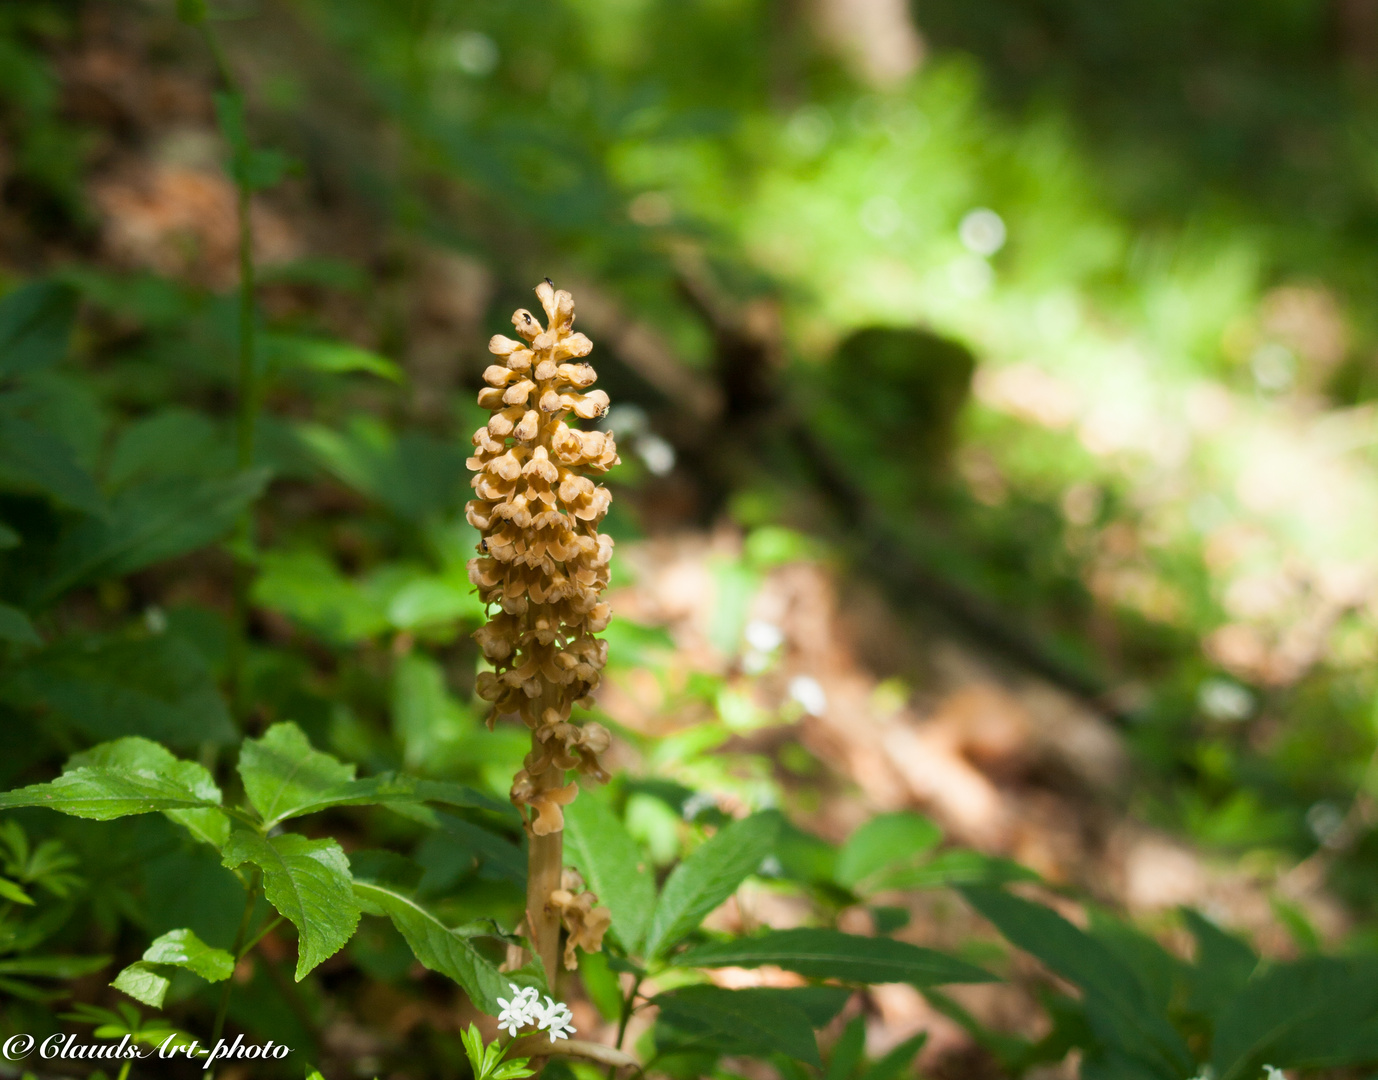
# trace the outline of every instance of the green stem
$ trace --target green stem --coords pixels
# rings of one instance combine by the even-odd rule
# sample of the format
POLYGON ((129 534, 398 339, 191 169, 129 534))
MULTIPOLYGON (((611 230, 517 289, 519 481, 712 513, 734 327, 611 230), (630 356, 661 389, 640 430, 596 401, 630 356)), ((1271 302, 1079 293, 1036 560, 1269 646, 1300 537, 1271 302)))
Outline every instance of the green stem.
MULTIPOLYGON (((632 1012, 635 999, 644 976, 636 976, 630 990, 622 1003, 615 1047, 621 1049, 632 1012)), ((615 1066, 610 1065, 607 1074, 607 1080, 614 1080, 616 1070, 615 1066)))
MULTIPOLYGON (((251 218, 250 189, 242 182, 238 186, 239 246, 239 299, 237 445, 236 464, 241 473, 253 466, 255 429, 259 405, 259 391, 255 358, 254 268, 252 250, 253 241, 251 218)), ((249 593, 252 577, 249 561, 254 542, 253 508, 246 508, 237 525, 233 591, 233 633, 229 665, 229 680, 231 699, 241 717, 246 713, 243 688, 244 663, 247 649, 249 593)))
POLYGON ((132 1065, 132 1059, 126 1059, 121 1067, 117 1080, 128 1080, 128 1076, 132 1065))
MULTIPOLYGON (((245 908, 230 952, 237 960, 242 957, 244 948, 257 899, 261 877, 256 871, 247 892, 245 908)), ((213 1052, 223 1034, 234 979, 232 973, 230 978, 226 980, 217 1011, 209 1046, 213 1052)), ((213 1074, 209 1074, 206 1080, 214 1080, 213 1074)))
POLYGON ((242 953, 235 959, 241 959, 254 949, 263 938, 280 924, 283 922, 283 917, 279 915, 268 921, 252 939, 243 948, 242 953))
MULTIPOLYGON (((237 197, 239 285, 238 290, 238 371, 236 429, 236 462, 239 472, 253 467, 255 428, 260 405, 255 348, 255 274, 251 212, 251 187, 238 174, 235 178, 237 197)), ((235 541, 236 557, 232 594, 234 632, 231 638, 228 660, 228 680, 231 702, 240 715, 244 715, 243 673, 247 643, 248 595, 251 579, 249 560, 254 540, 253 509, 248 507, 236 527, 235 541)), ((210 26, 203 21, 198 28, 215 65, 220 82, 229 93, 242 97, 239 85, 210 26)))

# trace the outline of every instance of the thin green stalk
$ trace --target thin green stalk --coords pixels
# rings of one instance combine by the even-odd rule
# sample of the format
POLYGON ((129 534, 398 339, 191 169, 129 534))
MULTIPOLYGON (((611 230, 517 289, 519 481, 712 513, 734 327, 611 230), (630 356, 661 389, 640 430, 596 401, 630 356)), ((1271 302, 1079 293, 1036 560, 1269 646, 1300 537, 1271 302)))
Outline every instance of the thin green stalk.
MULTIPOLYGON (((236 464, 241 473, 253 467, 255 430, 261 403, 255 352, 255 298, 256 278, 253 257, 253 234, 251 212, 251 186, 236 169, 239 283, 238 290, 238 372, 236 426, 236 464)), ((228 681, 232 705, 241 716, 244 711, 242 682, 247 640, 248 598, 251 576, 248 560, 254 544, 253 509, 248 507, 236 525, 235 542, 236 556, 232 594, 234 632, 231 638, 228 661, 228 681)), ((231 95, 242 96, 239 85, 209 24, 201 21, 198 28, 215 65, 220 82, 231 95)))
MULTIPOLYGON (((239 471, 246 471, 253 466, 255 429, 259 407, 259 393, 255 355, 254 272, 250 193, 247 183, 238 182, 239 245, 239 300, 237 446, 236 462, 239 471)), ((229 680, 231 699, 240 715, 244 713, 243 674, 248 632, 248 596, 251 580, 249 558, 254 544, 253 509, 248 506, 237 524, 233 592, 233 621, 234 631, 229 662, 229 680)))
MULTIPOLYGON (((620 1050, 622 1046, 633 1009, 635 999, 641 985, 643 977, 639 976, 634 979, 630 990, 622 1003, 615 1047, 620 1050)), ((615 1080, 616 1066, 610 1065, 607 1074, 607 1080, 615 1080)))
MULTIPOLYGON (((243 956, 244 945, 257 901, 261 875, 255 872, 247 892, 245 908, 230 951, 237 961, 243 956)), ((233 975, 225 983, 215 1019, 210 1044, 212 1052, 222 1036, 227 1016, 233 980, 233 975)), ((206 1080, 214 1080, 213 1073, 206 1080)))
POLYGON ((235 957, 238 959, 252 951, 264 937, 284 921, 282 916, 278 915, 265 923, 265 924, 243 948, 240 957, 235 957))

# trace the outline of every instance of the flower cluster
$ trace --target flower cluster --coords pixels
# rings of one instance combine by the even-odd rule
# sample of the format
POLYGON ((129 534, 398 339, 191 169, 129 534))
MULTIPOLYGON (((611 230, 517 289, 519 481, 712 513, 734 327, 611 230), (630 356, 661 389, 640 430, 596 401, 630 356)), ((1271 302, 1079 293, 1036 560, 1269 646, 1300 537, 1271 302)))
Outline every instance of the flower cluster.
POLYGON ((476 498, 467 504, 467 520, 481 532, 480 556, 469 564, 470 577, 484 602, 500 608, 474 636, 495 670, 479 675, 478 694, 493 705, 488 723, 499 714, 517 714, 533 732, 532 749, 511 790, 513 804, 531 809, 531 832, 542 837, 563 828, 562 806, 574 799, 575 785, 563 785, 564 769, 575 768, 594 779, 607 779, 598 757, 609 745, 608 731, 595 723, 578 726, 568 721, 572 705, 587 702, 606 660, 606 645, 594 636, 607 626, 611 611, 599 595, 607 583, 613 541, 597 530, 610 502, 609 492, 582 473, 602 473, 619 461, 612 435, 570 427, 569 417, 591 420, 607 412, 608 396, 601 390, 588 390, 597 375, 582 359, 593 347, 586 335, 572 332, 573 300, 547 280, 536 289, 548 320, 545 326, 524 308, 512 320, 521 341, 494 335, 488 348, 503 361, 486 369, 478 403, 492 412, 488 423, 474 434, 475 454, 468 461, 476 498))
POLYGON ((514 996, 511 1000, 501 998, 497 999, 502 1008, 499 1017, 499 1030, 514 1036, 522 1029, 534 1024, 539 1030, 548 1032, 552 1043, 559 1039, 566 1039, 577 1030, 571 1025, 572 1013, 566 1004, 558 1002, 547 996, 543 1005, 537 990, 531 987, 523 988, 509 983, 514 996))
POLYGON ((574 970, 577 965, 575 947, 582 947, 588 952, 596 952, 601 949, 603 937, 610 925, 611 916, 606 907, 597 907, 598 897, 584 888, 584 883, 578 871, 566 866, 562 873, 561 887, 550 894, 549 904, 558 911, 568 932, 562 959, 567 970, 574 970))

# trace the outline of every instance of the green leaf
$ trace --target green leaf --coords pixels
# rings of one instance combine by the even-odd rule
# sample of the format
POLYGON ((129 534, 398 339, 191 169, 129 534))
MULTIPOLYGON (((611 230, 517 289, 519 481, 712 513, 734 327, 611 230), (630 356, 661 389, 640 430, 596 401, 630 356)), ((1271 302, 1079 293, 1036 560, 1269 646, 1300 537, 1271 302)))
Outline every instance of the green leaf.
POLYGON ((364 585, 345 576, 318 550, 270 552, 264 556, 251 594, 255 604, 284 614, 328 640, 344 644, 364 641, 390 629, 385 600, 364 585))
POLYGON ((177 476, 159 477, 130 486, 115 496, 105 517, 88 519, 63 537, 53 555, 53 572, 38 585, 37 600, 47 601, 83 582, 124 575, 197 549, 226 536, 245 509, 263 492, 271 474, 260 468, 223 477, 177 476))
POLYGON ((698 925, 703 918, 731 895, 746 877, 755 871, 770 852, 782 820, 777 812, 765 811, 726 826, 674 869, 666 881, 651 921, 645 948, 646 957, 653 958, 660 955, 698 925))
POLYGON ((509 984, 535 985, 544 991, 544 983, 523 972, 501 972, 476 949, 470 939, 474 934, 467 928, 454 929, 446 927, 436 916, 402 893, 375 883, 355 881, 355 889, 361 901, 374 913, 385 914, 407 941, 418 961, 426 968, 444 975, 460 985, 479 1009, 494 1017, 500 1010, 497 1000, 498 996, 510 997, 509 984))
POLYGON ((1220 1080, 1253 1080, 1265 1063, 1281 1068, 1328 1068, 1378 1062, 1378 961, 1371 957, 1346 959, 1310 957, 1290 963, 1273 965, 1255 976, 1223 1009, 1214 1033, 1212 1066, 1220 1080))
POLYGON ((461 582, 442 577, 421 577, 405 584, 392 596, 387 608, 387 617, 392 626, 401 629, 415 629, 460 621, 483 622, 487 609, 467 581, 461 582))
POLYGON ((865 1045, 865 1020, 863 1016, 856 1016, 848 1024, 835 1044, 823 1080, 848 1080, 862 1059, 865 1045))
POLYGON ((471 1070, 475 1080, 484 1080, 486 1059, 485 1046, 481 1035, 474 1024, 470 1023, 466 1030, 461 1030, 461 1041, 471 1066, 471 1070))
POLYGON ((156 1009, 162 1008, 168 991, 171 985, 171 979, 153 966, 142 961, 136 961, 120 971, 110 985, 142 1003, 156 1009))
POLYGON ((234 958, 228 951, 207 945, 190 929, 183 928, 170 931, 156 938, 145 951, 142 957, 145 962, 174 966, 191 972, 210 982, 218 982, 229 978, 233 973, 235 963, 234 958))
POLYGON ((19 885, 5 878, 0 877, 0 900, 30 906, 34 905, 34 901, 27 895, 19 885))
POLYGON ((928 1032, 922 1032, 904 1041, 887 1053, 862 1074, 861 1080, 897 1080, 908 1071, 915 1057, 926 1042, 928 1036, 928 1032))
MULTIPOLYGON (((72 757, 68 763, 68 768, 85 766, 128 770, 180 778, 187 786, 207 799, 220 802, 221 794, 210 773, 198 763, 181 761, 159 744, 143 738, 130 737, 102 744, 72 757)), ((217 848, 223 845, 229 834, 231 821, 221 809, 206 809, 165 810, 165 816, 184 827, 195 837, 217 848)))
POLYGON ((371 497, 403 519, 417 521, 461 504, 464 490, 460 482, 467 454, 461 446, 412 431, 397 436, 375 417, 356 416, 344 431, 322 425, 306 424, 297 426, 297 435, 321 467, 355 489, 371 497))
POLYGON ((357 372, 373 374, 395 382, 402 382, 403 373, 396 363, 376 353, 345 342, 299 335, 273 333, 263 335, 261 344, 269 364, 284 368, 300 368, 329 373, 348 373, 357 372))
POLYGON ((205 22, 207 18, 207 0, 177 0, 176 8, 177 16, 180 20, 190 25, 196 26, 205 22))
POLYGON ((259 740, 245 740, 241 749, 238 769, 250 801, 269 828, 288 819, 334 807, 352 805, 384 805, 399 806, 429 802, 492 810, 510 818, 511 808, 466 786, 451 782, 422 780, 390 773, 363 779, 354 779, 355 767, 314 748, 298 726, 290 722, 274 724, 259 740))
POLYGON ((331 755, 315 750, 299 727, 292 722, 273 724, 260 739, 246 739, 241 748, 238 767, 249 801, 269 827, 320 804, 325 794, 346 786, 354 780, 355 767, 341 762, 331 755))
POLYGON ((19 609, 8 604, 0 603, 0 639, 17 644, 40 645, 42 641, 26 614, 19 609))
POLYGON ((691 1045, 703 1043, 717 1052, 764 1056, 780 1053, 812 1065, 821 1065, 810 1019, 804 1011, 778 995, 762 994, 761 989, 729 990, 709 985, 694 985, 660 994, 651 1000, 660 1010, 659 1023, 687 1035, 691 1045))
POLYGON ((777 999, 802 1011, 815 1029, 823 1028, 833 1021, 851 998, 853 992, 850 988, 825 985, 808 985, 810 986, 780 988, 776 987, 753 988, 753 993, 764 999, 777 999))
POLYGON ((0 978, 0 991, 15 998, 43 1003, 50 1003, 68 995, 66 990, 45 990, 21 981, 5 978, 0 978))
POLYGON ((250 861, 262 869, 265 895, 275 908, 297 927, 299 936, 296 978, 299 982, 307 973, 346 944, 356 928, 361 914, 354 892, 348 861, 339 844, 333 839, 313 840, 291 833, 266 838, 243 829, 232 833, 223 850, 223 864, 231 869, 250 861))
POLYGON ((995 977, 977 967, 943 953, 883 937, 863 937, 829 929, 797 928, 695 947, 672 958, 673 965, 684 967, 758 967, 767 963, 814 978, 832 978, 855 983, 907 983, 920 989, 950 983, 996 982, 995 977))
POLYGON ((149 1006, 161 1009, 171 981, 164 968, 176 968, 189 971, 210 982, 224 981, 234 973, 234 959, 228 951, 206 945, 191 929, 172 930, 155 939, 145 951, 141 960, 124 968, 110 985, 149 1006))
POLYGON ((912 862, 929 853, 942 839, 942 830, 926 817, 905 811, 875 816, 855 830, 839 850, 835 871, 835 880, 841 885, 854 889, 869 876, 902 862, 912 862))
POLYGON ((1196 940, 1196 959, 1188 974, 1190 993, 1187 1006, 1193 1011, 1216 1018, 1228 1002, 1246 986, 1259 965, 1259 958, 1245 942, 1226 932, 1192 909, 1184 909, 1182 913, 1186 926, 1196 940))
POLYGON ((138 639, 114 638, 65 641, 29 656, 0 683, 0 697, 20 707, 48 709, 90 738, 105 739, 138 735, 190 750, 210 743, 229 743, 238 735, 205 657, 184 639, 170 634, 138 639))
POLYGON ((636 843, 604 800, 591 791, 584 791, 565 810, 565 856, 580 872, 589 888, 610 911, 614 933, 630 953, 638 952, 656 904, 654 879, 636 843))
POLYGON ((65 979, 78 978, 102 969, 110 963, 110 956, 26 956, 0 960, 0 975, 65 979))
POLYGON ((77 291, 67 283, 39 280, 20 286, 0 299, 0 378, 8 378, 55 363, 65 357, 77 310, 77 291))
POLYGON ((131 423, 123 429, 113 449, 104 478, 107 489, 122 489, 136 483, 171 476, 199 476, 226 472, 234 466, 234 447, 218 430, 215 424, 202 413, 189 409, 175 407, 161 410, 131 423))
POLYGON ((992 888, 966 887, 961 892, 978 911, 992 922, 1010 942, 1025 950, 1084 991, 1086 1018, 1100 1041, 1136 1060, 1167 1080, 1174 1080, 1190 1072, 1193 1060, 1185 1044, 1154 1002, 1134 971, 1102 943, 1046 907, 992 888))
POLYGON ((858 886, 858 890, 867 894, 898 889, 920 889, 967 886, 992 886, 1021 881, 1039 881, 1039 876, 1035 872, 1010 860, 965 849, 954 849, 942 852, 918 865, 891 867, 873 874, 858 886))
POLYGON ((218 810, 222 795, 208 772, 199 764, 177 760, 168 750, 145 739, 129 738, 101 745, 69 760, 69 770, 55 780, 0 794, 0 809, 23 807, 46 807, 72 816, 101 820, 159 811, 218 810))
POLYGON ((94 515, 104 515, 106 507, 94 479, 77 461, 68 443, 53 432, 15 416, 0 414, 0 488, 43 494, 60 506, 94 515))

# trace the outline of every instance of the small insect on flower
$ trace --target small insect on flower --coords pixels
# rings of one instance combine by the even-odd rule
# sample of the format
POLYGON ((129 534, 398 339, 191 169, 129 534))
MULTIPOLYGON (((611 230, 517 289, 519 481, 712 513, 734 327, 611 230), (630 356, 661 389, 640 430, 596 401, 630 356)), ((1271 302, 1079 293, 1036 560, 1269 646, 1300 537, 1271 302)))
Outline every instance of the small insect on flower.
POLYGON ((547 995, 545 1007, 539 1006, 538 1027, 542 1030, 548 1031, 552 1044, 558 1039, 566 1039, 577 1030, 571 1025, 572 1013, 564 1002, 555 1002, 547 995))
POLYGON ((511 1000, 499 998, 497 1000, 502 1007, 499 1017, 499 1030, 505 1030, 514 1037, 520 1029, 536 1021, 542 1014, 536 989, 531 987, 522 988, 514 984, 509 984, 514 995, 511 1000))

